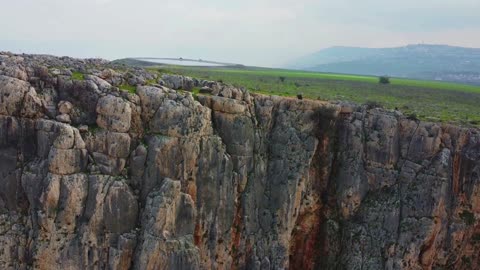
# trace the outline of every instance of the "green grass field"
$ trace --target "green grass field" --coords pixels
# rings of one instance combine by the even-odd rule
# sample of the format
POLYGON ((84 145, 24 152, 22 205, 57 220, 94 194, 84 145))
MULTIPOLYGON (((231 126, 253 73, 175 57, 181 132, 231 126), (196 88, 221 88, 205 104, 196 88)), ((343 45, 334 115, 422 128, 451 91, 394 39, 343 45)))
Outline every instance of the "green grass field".
POLYGON ((149 69, 178 74, 209 80, 219 80, 240 87, 244 87, 253 92, 284 96, 294 96, 300 93, 306 98, 326 100, 351 101, 361 104, 371 101, 378 102, 388 109, 398 108, 406 115, 416 115, 419 119, 475 126, 480 125, 480 87, 476 86, 434 81, 426 81, 396 78, 391 78, 391 83, 387 85, 378 84, 378 77, 309 72, 277 69, 251 68, 207 67, 165 66, 151 67, 149 69))

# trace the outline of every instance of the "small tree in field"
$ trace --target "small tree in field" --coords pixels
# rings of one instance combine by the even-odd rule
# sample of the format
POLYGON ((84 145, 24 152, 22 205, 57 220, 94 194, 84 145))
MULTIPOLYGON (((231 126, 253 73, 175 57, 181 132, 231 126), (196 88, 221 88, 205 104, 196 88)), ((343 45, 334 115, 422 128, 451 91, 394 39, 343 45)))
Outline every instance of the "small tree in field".
POLYGON ((279 79, 282 84, 285 80, 287 78, 283 76, 282 76, 279 76, 279 79))
POLYGON ((379 83, 382 84, 390 84, 390 78, 387 76, 380 76, 379 79, 379 83))

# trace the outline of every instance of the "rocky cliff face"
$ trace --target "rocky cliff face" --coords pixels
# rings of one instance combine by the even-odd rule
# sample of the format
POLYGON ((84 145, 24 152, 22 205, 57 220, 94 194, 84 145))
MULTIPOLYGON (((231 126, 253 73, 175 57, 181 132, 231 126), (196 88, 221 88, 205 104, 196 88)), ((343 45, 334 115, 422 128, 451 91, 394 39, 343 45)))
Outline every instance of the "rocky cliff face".
POLYGON ((223 84, 113 66, 105 61, 1 53, 0 62, 0 269, 474 269, 480 267, 480 134, 477 130, 409 120, 397 112, 253 94, 223 84), (182 90, 200 86, 205 94, 196 96, 182 90), (125 84, 137 85, 136 94, 118 89, 125 84))

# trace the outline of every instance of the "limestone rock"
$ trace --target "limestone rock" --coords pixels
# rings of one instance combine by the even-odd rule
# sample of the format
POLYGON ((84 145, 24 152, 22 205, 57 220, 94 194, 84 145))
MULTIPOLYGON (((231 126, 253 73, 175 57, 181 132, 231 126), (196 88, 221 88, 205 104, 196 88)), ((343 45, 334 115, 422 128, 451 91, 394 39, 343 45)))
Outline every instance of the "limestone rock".
POLYGON ((105 199, 104 210, 105 229, 110 232, 118 234, 126 233, 132 231, 136 227, 136 223, 138 212, 138 202, 128 185, 123 182, 115 181, 110 187, 107 195, 105 199))
POLYGON ((194 102, 193 99, 184 98, 176 99, 175 100, 169 99, 164 100, 157 110, 150 123, 150 131, 156 133, 168 136, 177 137, 184 136, 188 134, 195 133, 201 136, 211 134, 212 130, 210 124, 210 116, 211 118, 210 110, 194 102))
POLYGON ((170 92, 167 88, 161 88, 149 86, 142 86, 137 88, 137 94, 139 95, 142 107, 141 106, 142 112, 142 117, 143 121, 148 122, 153 117, 163 101, 167 97, 170 92))
POLYGON ((86 147, 92 155, 99 168, 102 173, 112 175, 120 175, 126 164, 126 159, 130 153, 130 147, 131 139, 129 135, 125 133, 121 133, 105 131, 98 131, 97 133, 86 135, 86 147))
POLYGON ((102 174, 111 175, 115 176, 120 174, 124 168, 126 164, 126 160, 122 158, 114 158, 104 154, 96 152, 95 152, 91 155, 93 155, 95 161, 99 167, 100 170, 102 174))
POLYGON ((136 188, 140 188, 140 186, 145 169, 145 164, 147 156, 147 150, 145 146, 143 145, 139 145, 136 149, 130 156, 130 172, 132 184, 132 186, 136 188))
POLYGON ((87 152, 85 149, 62 149, 52 148, 49 155, 49 168, 50 172, 62 175, 76 173, 81 172, 85 170, 87 157, 86 158, 87 152))
POLYGON ((64 123, 71 123, 71 120, 69 115, 67 114, 60 114, 62 115, 57 115, 56 118, 57 121, 64 123))
POLYGON ((38 118, 42 117, 44 112, 44 108, 42 100, 38 97, 36 91, 31 87, 27 93, 26 94, 23 100, 23 107, 21 111, 21 115, 24 117, 29 118, 38 118))
POLYGON ((99 99, 96 110, 98 114, 97 119, 97 124, 102 128, 116 132, 126 132, 130 129, 131 119, 131 115, 132 111, 130 105, 125 101, 121 98, 109 95, 99 99))
POLYGON ((73 106, 70 102, 66 101, 60 101, 58 105, 58 109, 61 114, 69 114, 71 111, 73 107, 73 106))
POLYGON ((86 75, 85 78, 86 80, 90 80, 94 82, 100 91, 104 92, 109 90, 112 87, 110 83, 99 77, 92 75, 86 75))
POLYGON ((141 238, 139 249, 135 262, 135 269, 201 269, 199 251, 194 244, 193 237, 195 214, 194 204, 192 200, 188 195, 181 193, 180 182, 167 179, 163 179, 163 183, 159 190, 152 192, 146 202, 146 206, 142 220, 144 220, 144 233, 141 238))
POLYGON ((0 75, 0 114, 3 115, 20 116, 21 111, 25 109, 23 102, 25 97, 30 91, 30 85, 26 82, 21 80, 6 76, 0 75))
POLYGON ((86 125, 82 125, 78 127, 79 132, 84 133, 88 132, 89 130, 88 126, 86 125))
POLYGON ((181 89, 183 90, 190 91, 196 86, 198 86, 198 81, 189 77, 180 75, 163 74, 161 78, 167 87, 177 90, 181 89))
POLYGON ((77 125, 82 124, 90 125, 95 123, 97 118, 96 107, 95 107, 100 97, 101 93, 98 88, 94 83, 87 83, 90 81, 82 80, 72 80, 71 78, 63 76, 58 76, 58 98, 61 100, 70 102, 73 106, 73 107, 69 114, 73 123, 77 125))

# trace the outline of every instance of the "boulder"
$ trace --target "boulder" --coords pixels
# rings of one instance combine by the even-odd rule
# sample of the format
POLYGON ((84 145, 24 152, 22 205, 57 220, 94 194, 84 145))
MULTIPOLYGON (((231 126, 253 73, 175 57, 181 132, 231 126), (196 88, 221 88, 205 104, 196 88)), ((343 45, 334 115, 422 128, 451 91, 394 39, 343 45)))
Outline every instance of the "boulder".
POLYGON ((98 114, 97 119, 97 123, 100 127, 111 131, 118 132, 127 132, 130 128, 132 111, 129 103, 121 98, 110 95, 100 98, 97 105, 96 110, 98 114))
POLYGON ((36 95, 35 90, 31 89, 29 83, 15 78, 0 75, 0 115, 20 116, 23 110, 23 114, 27 114, 27 116, 31 116, 31 111, 35 109, 38 113, 39 107, 39 100, 35 97, 36 95), (28 103, 24 103, 26 94, 30 95, 28 103))
POLYGON ((198 86, 198 81, 186 76, 179 75, 163 74, 161 78, 167 87, 177 90, 182 89, 182 90, 191 91, 194 87, 198 86))
POLYGON ((181 193, 181 185, 179 181, 174 181, 168 178, 163 180, 163 183, 159 190, 150 194, 146 203, 146 207, 142 217, 144 232, 141 238, 137 256, 134 265, 134 269, 201 269, 199 251, 195 246, 193 241, 195 210, 193 201, 188 195, 181 193))
POLYGON ((73 106, 70 102, 66 101, 60 101, 58 105, 58 111, 62 114, 69 114, 71 111, 73 107, 73 106))
POLYGON ((60 122, 65 123, 71 123, 71 119, 69 115, 67 114, 59 114, 61 115, 57 115, 55 119, 60 122))

